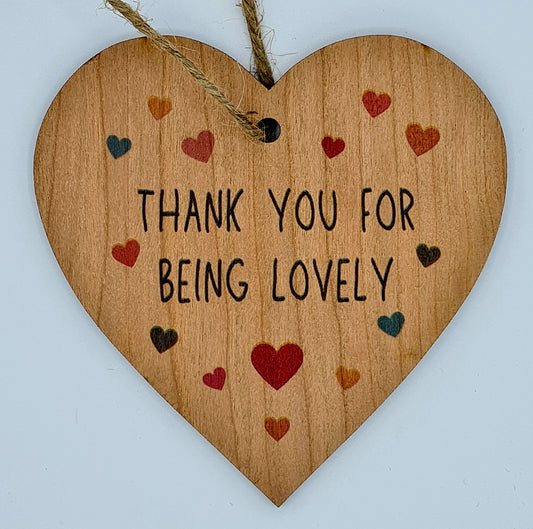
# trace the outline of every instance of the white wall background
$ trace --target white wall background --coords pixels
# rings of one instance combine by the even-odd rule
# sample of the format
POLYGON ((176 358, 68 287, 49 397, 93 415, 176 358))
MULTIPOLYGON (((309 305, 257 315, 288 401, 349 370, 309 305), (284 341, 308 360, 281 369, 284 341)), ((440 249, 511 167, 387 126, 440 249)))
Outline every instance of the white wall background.
MULTIPOLYGON (((533 528, 533 277, 533 60, 533 2, 521 0, 264 0, 265 25, 275 30, 271 46, 278 76, 306 55, 327 44, 348 37, 373 33, 403 35, 423 42, 449 57, 473 78, 490 99, 502 123, 507 142, 509 165, 507 199, 502 224, 491 256, 473 292, 434 347, 390 399, 278 510, 148 386, 99 331, 72 293, 51 252, 40 221, 33 192, 32 161, 35 140, 46 109, 67 78, 86 60, 109 45, 137 35, 126 23, 101 7, 101 0, 0 1, 0 235, 0 529, 101 529, 316 528, 349 527, 371 529, 529 529, 533 528)), ((143 0, 142 8, 160 31, 199 39, 221 49, 248 67, 251 54, 242 17, 235 0, 143 0)))

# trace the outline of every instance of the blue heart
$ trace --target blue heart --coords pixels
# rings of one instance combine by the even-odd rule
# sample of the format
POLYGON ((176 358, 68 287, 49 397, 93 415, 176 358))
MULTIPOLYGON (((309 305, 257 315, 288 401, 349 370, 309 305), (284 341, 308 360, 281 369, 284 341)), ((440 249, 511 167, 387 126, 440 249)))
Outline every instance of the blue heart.
POLYGON ((404 324, 405 320, 404 315, 400 312, 395 312, 390 318, 386 316, 382 316, 378 318, 378 327, 384 332, 389 335, 396 338, 399 334, 404 324))
POLYGON ((131 149, 132 143, 130 139, 126 138, 120 140, 116 135, 112 135, 107 138, 107 146, 110 152, 115 159, 117 159, 127 153, 131 149))

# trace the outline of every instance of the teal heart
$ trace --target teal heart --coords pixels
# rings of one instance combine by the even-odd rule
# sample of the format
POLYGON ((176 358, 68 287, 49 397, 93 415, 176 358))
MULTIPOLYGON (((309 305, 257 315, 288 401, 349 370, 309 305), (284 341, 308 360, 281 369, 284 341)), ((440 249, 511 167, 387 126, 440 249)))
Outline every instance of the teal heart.
POLYGON ((112 135, 107 138, 107 146, 110 152, 115 159, 119 158, 125 154, 131 149, 132 143, 130 139, 126 138, 120 139, 114 135, 112 135))
POLYGON ((382 316, 378 318, 378 327, 384 332, 389 335, 396 338, 399 334, 404 324, 405 320, 404 315, 400 312, 396 312, 390 316, 392 317, 382 316))

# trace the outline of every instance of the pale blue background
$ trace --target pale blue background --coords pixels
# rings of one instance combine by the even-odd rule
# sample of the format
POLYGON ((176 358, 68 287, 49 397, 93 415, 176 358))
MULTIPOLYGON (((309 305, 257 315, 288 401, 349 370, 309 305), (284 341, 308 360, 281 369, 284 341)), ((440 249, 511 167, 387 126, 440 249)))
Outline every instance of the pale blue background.
MULTIPOLYGON (((99 0, 0 1, 0 177, 1 181, 0 340, 0 529, 136 529, 281 528, 448 529, 533 529, 533 356, 532 352, 533 112, 533 3, 529 0, 264 0, 265 24, 275 30, 271 46, 278 76, 313 50, 343 38, 372 33, 390 33, 420 40, 448 56, 474 79, 491 100, 506 133, 509 163, 508 193, 502 224, 491 256, 470 297, 430 352, 392 397, 278 510, 179 416, 144 381, 103 336, 81 307, 62 275, 45 238, 33 194, 32 159, 37 132, 46 109, 67 78, 86 60, 111 44, 137 35, 121 20, 99 7, 99 0)), ((143 9, 159 30, 202 40, 224 51, 249 67, 249 43, 236 0, 143 0, 143 9)))

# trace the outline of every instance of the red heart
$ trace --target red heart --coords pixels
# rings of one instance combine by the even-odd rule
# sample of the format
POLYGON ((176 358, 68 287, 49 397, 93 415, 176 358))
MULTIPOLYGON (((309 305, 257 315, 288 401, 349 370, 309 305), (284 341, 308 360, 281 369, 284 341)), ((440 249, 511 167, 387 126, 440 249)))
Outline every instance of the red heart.
POLYGON ((126 242, 126 245, 116 244, 112 249, 112 255, 115 260, 124 265, 129 267, 133 267, 137 260, 140 250, 140 244, 135 240, 131 239, 126 242))
POLYGON ((417 156, 421 155, 432 149, 440 140, 440 133, 435 127, 429 127, 424 130, 419 124, 410 124, 406 130, 406 136, 409 144, 417 156))
POLYGON ((214 147, 215 139, 213 134, 209 131, 203 131, 198 135, 197 139, 189 138, 184 139, 181 146, 184 153, 196 160, 205 163, 209 161, 214 147))
POLYGON ((226 371, 220 367, 215 369, 213 373, 208 373, 203 376, 203 383, 207 386, 213 389, 218 390, 222 390, 224 386, 226 378, 226 371))
POLYGON ((290 380, 296 373, 300 367, 303 361, 303 351, 298 345, 289 343, 284 345, 277 351, 269 344, 263 343, 258 345, 253 349, 251 357, 252 363, 254 367, 264 380, 270 384, 274 389, 278 390, 290 380))
POLYGON ((322 141, 322 146, 326 155, 331 159, 341 153, 345 148, 345 141, 339 138, 335 140, 329 136, 325 136, 322 141))
POLYGON ((390 107, 391 103, 391 99, 389 95, 385 93, 380 94, 379 97, 374 91, 368 90, 363 94, 362 101, 367 111, 373 119, 374 118, 386 111, 390 107))
POLYGON ((278 441, 285 436, 288 431, 290 427, 290 421, 285 417, 278 419, 272 418, 274 417, 270 417, 265 420, 265 428, 269 435, 276 441, 278 441))

